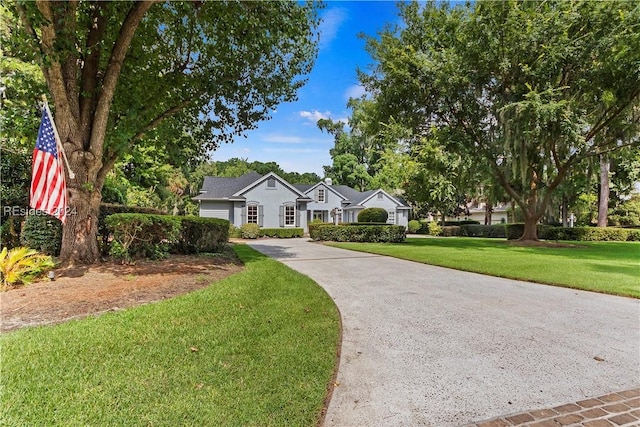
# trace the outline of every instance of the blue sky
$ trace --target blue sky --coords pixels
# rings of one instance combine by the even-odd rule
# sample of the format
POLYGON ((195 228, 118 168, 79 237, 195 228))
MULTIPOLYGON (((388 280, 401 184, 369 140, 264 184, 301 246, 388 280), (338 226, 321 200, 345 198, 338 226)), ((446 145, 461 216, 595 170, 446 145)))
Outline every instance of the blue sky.
POLYGON ((271 120, 259 124, 257 129, 247 133, 247 138, 239 137, 231 144, 225 144, 211 154, 211 160, 218 161, 235 157, 248 159, 249 161, 276 162, 287 172, 314 172, 323 177, 322 166, 331 164, 329 150, 334 146, 332 137, 318 129, 316 123, 319 118, 330 118, 334 120, 346 119, 349 115, 347 104, 349 97, 358 97, 364 93, 357 79, 356 68, 367 69, 373 62, 365 50, 365 41, 356 37, 361 32, 373 37, 387 23, 398 23, 396 2, 392 1, 328 1, 321 13, 322 19, 319 54, 314 68, 308 78, 308 82, 298 93, 298 102, 281 104, 273 114, 271 120))

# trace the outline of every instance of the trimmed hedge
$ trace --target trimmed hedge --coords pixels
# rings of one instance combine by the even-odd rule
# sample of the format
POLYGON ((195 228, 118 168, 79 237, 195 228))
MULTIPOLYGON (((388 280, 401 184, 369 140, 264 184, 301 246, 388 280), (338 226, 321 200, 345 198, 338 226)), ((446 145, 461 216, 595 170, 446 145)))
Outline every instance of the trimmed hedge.
POLYGON ((453 226, 472 225, 479 225, 480 223, 479 221, 475 220, 460 220, 458 221, 445 221, 445 226, 453 226))
POLYGON ((374 207, 372 208, 366 208, 359 212, 356 220, 360 223, 386 223, 388 217, 388 213, 385 209, 381 208, 374 207))
POLYGON ((461 227, 459 226, 445 226, 440 228, 442 228, 442 230, 440 236, 445 237, 455 237, 460 235, 460 231, 461 227))
POLYGON ((505 224, 488 225, 474 224, 460 225, 459 236, 473 237, 494 238, 506 238, 506 233, 505 224))
MULTIPOLYGON (((538 238, 545 240, 591 241, 640 241, 640 229, 632 229, 609 227, 557 227, 546 225, 537 225, 538 238)), ((505 227, 508 240, 516 240, 520 238, 524 231, 524 224, 520 223, 508 224, 505 227)))
POLYGON ((36 213, 27 216, 22 226, 20 234, 20 241, 22 245, 46 254, 53 256, 58 256, 61 248, 62 232, 62 223, 57 219, 41 211, 36 211, 36 213))
POLYGON ((181 222, 179 239, 171 248, 172 252, 186 254, 190 254, 206 252, 219 252, 228 243, 230 224, 227 220, 215 218, 206 218, 191 216, 188 217, 177 217, 181 222))
POLYGON ((170 248, 178 242, 181 232, 181 218, 165 215, 120 213, 108 216, 105 221, 107 226, 113 235, 114 240, 111 245, 110 255, 128 261, 133 258, 148 258, 157 259, 166 257, 169 253, 170 248))
POLYGON ((285 238, 294 238, 303 237, 305 231, 301 228, 261 228, 260 231, 260 237, 285 238))
POLYGON ((240 228, 240 237, 244 239, 257 239, 260 235, 260 228, 258 224, 252 223, 244 223, 240 228))
POLYGON ((388 242, 395 243, 404 242, 406 235, 406 230, 404 226, 392 225, 341 225, 321 224, 310 229, 310 236, 313 240, 322 241, 353 242, 388 242))
POLYGON ((365 226, 380 225, 378 226, 387 225, 393 225, 386 222, 353 222, 351 223, 343 223, 340 225, 351 226, 365 226))
POLYGON ((308 223, 308 230, 309 234, 312 239, 315 238, 312 236, 317 235, 318 231, 319 233, 318 229, 323 226, 332 225, 334 225, 330 223, 317 222, 315 223, 308 223))
POLYGON ((98 218, 98 242, 103 255, 108 255, 110 248, 110 240, 111 234, 106 222, 107 217, 114 214, 127 213, 149 214, 164 215, 168 213, 157 209, 123 205, 106 203, 101 203, 98 218))

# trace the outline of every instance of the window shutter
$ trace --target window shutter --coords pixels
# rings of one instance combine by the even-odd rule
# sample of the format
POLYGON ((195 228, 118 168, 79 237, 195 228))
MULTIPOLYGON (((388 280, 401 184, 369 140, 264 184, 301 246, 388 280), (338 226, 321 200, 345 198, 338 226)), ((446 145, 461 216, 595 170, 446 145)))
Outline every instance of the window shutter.
POLYGON ((247 210, 245 205, 241 210, 241 225, 246 223, 247 221, 247 210))
POLYGON ((284 227, 284 206, 279 206, 279 221, 280 227, 284 227))
POLYGON ((314 201, 317 202, 318 202, 319 198, 318 192, 318 188, 317 187, 314 191, 314 201))
POLYGON ((258 208, 258 225, 261 227, 263 227, 264 209, 263 205, 259 205, 258 208))

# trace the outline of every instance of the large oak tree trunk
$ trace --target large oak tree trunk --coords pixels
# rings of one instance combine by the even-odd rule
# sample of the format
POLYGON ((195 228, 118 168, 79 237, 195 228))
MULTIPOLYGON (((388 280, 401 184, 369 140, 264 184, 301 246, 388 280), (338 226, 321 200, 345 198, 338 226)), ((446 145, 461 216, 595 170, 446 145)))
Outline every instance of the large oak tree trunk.
POLYGON ((93 156, 91 152, 73 149, 80 144, 65 144, 65 148, 70 149, 68 153, 71 170, 75 175, 73 179, 67 178, 68 202, 68 211, 67 220, 63 230, 60 258, 62 263, 71 265, 76 264, 88 264, 97 262, 100 256, 97 238, 98 234, 98 221, 101 198, 101 192, 103 184, 97 176, 102 163, 93 156))
POLYGON ((526 205, 523 209, 523 213, 525 218, 524 229, 523 235, 518 239, 521 241, 538 241, 537 228, 537 223, 542 216, 543 212, 545 212, 547 204, 545 200, 548 202, 548 198, 543 199, 542 206, 538 206, 538 194, 537 175, 533 174, 530 184, 530 190, 526 201, 526 205))
POLYGON ((538 241, 537 228, 537 224, 538 220, 534 217, 528 215, 525 217, 524 230, 523 234, 519 240, 522 241, 538 241))
POLYGON ((101 196, 98 191, 88 189, 77 186, 72 186, 69 190, 70 197, 69 202, 69 209, 71 214, 67 218, 67 222, 63 228, 62 244, 60 257, 63 262, 73 264, 77 263, 88 264, 96 262, 99 258, 99 250, 97 242, 97 235, 98 231, 97 227, 101 196))

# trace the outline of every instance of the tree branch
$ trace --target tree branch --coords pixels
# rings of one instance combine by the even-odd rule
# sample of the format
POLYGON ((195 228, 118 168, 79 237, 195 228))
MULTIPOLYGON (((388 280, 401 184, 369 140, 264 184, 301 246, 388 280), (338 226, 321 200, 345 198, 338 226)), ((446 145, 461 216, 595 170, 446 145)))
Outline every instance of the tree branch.
MULTIPOLYGON (((152 120, 131 138, 127 147, 131 147, 134 143, 144 137, 144 134, 148 131, 153 129, 159 125, 162 121, 186 107, 192 100, 186 100, 181 103, 165 111, 152 120)), ((99 171, 97 176, 99 182, 105 179, 106 175, 112 168, 119 157, 119 153, 116 152, 109 155, 105 154, 106 160, 104 160, 102 166, 99 171)))
POLYGON ((109 114, 115 91, 122 67, 128 50, 137 29, 147 11, 160 0, 153 0, 147 1, 136 2, 130 10, 123 23, 111 53, 100 93, 97 102, 93 123, 94 125, 91 131, 89 150, 97 157, 101 156, 107 127, 109 114))
POLYGON ((68 98, 63 71, 61 65, 54 49, 54 45, 56 40, 56 34, 53 22, 54 22, 53 12, 51 8, 52 3, 44 0, 37 0, 36 6, 48 22, 42 26, 41 47, 43 54, 42 69, 56 107, 57 124, 66 123, 76 128, 74 129, 63 129, 59 126, 58 131, 63 142, 67 142, 67 136, 74 131, 77 127, 77 117, 73 116, 70 106, 71 104, 68 98), (47 61, 51 62, 49 66, 43 65, 47 61), (60 119, 62 115, 66 119, 60 119))
POLYGON ((152 120, 133 136, 130 141, 130 146, 134 143, 144 137, 145 133, 153 129, 159 125, 162 121, 183 109, 192 101, 190 100, 185 100, 179 104, 169 109, 162 113, 152 120))
POLYGON ((605 119, 608 113, 612 109, 608 109, 603 115, 596 125, 585 135, 585 141, 589 141, 599 132, 608 125, 614 120, 630 105, 634 102, 634 100, 640 96, 640 87, 637 87, 626 102, 624 104, 613 110, 614 112, 609 116, 605 119))
POLYGON ((90 122, 97 104, 98 82, 99 65, 102 51, 100 42, 105 34, 107 21, 106 16, 106 8, 108 3, 101 1, 96 1, 92 3, 93 12, 91 18, 90 29, 87 37, 86 46, 87 53, 84 59, 84 63, 82 71, 80 95, 80 122, 84 133, 82 137, 84 145, 89 144, 91 129, 90 122))
POLYGON ((73 41, 73 48, 64 50, 64 55, 61 59, 61 68, 68 100, 70 104, 69 107, 73 116, 79 120, 80 113, 79 113, 78 90, 77 82, 79 53, 77 48, 76 23, 76 13, 78 0, 68 0, 59 6, 63 14, 60 18, 56 17, 54 24, 56 34, 60 35, 73 41))
POLYGON ((39 53, 40 59, 45 56, 42 46, 41 41, 30 22, 28 20, 26 11, 24 7, 21 3, 17 2, 15 3, 17 10, 18 14, 20 18, 24 28, 26 32, 32 39, 35 47, 39 53))

